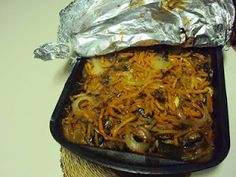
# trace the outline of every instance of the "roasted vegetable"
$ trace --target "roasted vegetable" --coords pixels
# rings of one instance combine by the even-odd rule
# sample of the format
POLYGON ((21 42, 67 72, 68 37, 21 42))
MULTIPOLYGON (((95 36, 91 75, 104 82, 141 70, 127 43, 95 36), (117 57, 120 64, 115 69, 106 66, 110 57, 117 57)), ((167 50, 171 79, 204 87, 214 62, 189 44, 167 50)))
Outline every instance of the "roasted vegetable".
POLYGON ((191 51, 171 50, 159 52, 146 49, 137 51, 133 50, 126 52, 120 52, 106 56, 96 57, 88 60, 83 71, 83 81, 74 88, 70 97, 71 103, 66 109, 67 115, 63 119, 62 124, 64 136, 67 140, 74 143, 87 144, 103 148, 115 149, 168 158, 176 158, 188 161, 208 161, 212 155, 214 148, 214 132, 212 128, 212 117, 213 107, 212 98, 214 91, 211 84, 212 72, 210 58, 198 52, 191 51))

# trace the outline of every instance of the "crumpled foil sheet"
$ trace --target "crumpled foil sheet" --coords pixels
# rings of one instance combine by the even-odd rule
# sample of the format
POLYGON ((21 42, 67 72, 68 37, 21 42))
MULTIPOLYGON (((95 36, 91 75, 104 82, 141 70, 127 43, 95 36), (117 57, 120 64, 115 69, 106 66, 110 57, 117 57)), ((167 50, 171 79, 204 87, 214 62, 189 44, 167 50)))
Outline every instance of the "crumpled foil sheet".
POLYGON ((34 50, 34 57, 36 58, 40 58, 44 60, 46 60, 60 58, 64 59, 65 58, 69 58, 70 56, 70 49, 68 45, 61 43, 52 43, 54 42, 45 44, 34 50))
MULTIPOLYGON (((230 38, 233 26, 235 9, 232 0, 112 0, 76 0, 60 12, 60 24, 58 32, 58 43, 70 46, 73 52, 76 52, 78 56, 89 57, 97 55, 102 55, 130 47, 141 46, 149 46, 159 44, 163 44, 175 46, 180 45, 184 47, 206 47, 221 46, 225 45, 230 38)), ((50 59, 60 57, 60 53, 65 58, 65 51, 60 49, 60 45, 55 43, 54 48, 51 42, 50 44, 44 44, 41 48, 35 50, 35 56, 39 58, 50 59)))

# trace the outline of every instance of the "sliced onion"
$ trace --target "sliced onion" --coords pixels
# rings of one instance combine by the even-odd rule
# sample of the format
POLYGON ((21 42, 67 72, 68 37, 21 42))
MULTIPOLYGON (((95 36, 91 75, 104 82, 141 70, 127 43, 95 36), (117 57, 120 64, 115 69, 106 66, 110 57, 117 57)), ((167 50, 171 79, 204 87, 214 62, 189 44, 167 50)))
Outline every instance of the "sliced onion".
POLYGON ((79 106, 81 101, 86 101, 90 102, 90 108, 89 106, 90 111, 94 106, 97 106, 93 103, 95 103, 94 99, 92 97, 85 95, 87 94, 81 93, 83 94, 80 94, 75 97, 77 97, 76 99, 72 104, 72 110, 73 114, 74 114, 80 117, 81 116, 82 116, 87 119, 91 122, 94 119, 91 117, 93 114, 93 112, 88 112, 88 110, 86 110, 86 111, 80 108, 80 106, 79 106))
POLYGON ((151 138, 151 134, 147 129, 143 127, 139 127, 138 132, 137 130, 138 135, 144 139, 145 140, 149 140, 150 142, 151 138))
POLYGON ((81 93, 83 94, 78 95, 76 100, 72 103, 72 110, 75 115, 80 109, 79 105, 81 101, 85 101, 92 102, 93 100, 90 96, 86 96, 88 95, 81 93))
POLYGON ((151 78, 151 73, 149 72, 146 76, 145 78, 139 79, 134 79, 134 78, 131 73, 127 73, 127 78, 126 76, 125 81, 128 85, 135 86, 140 86, 146 84, 144 83, 148 83, 148 82, 151 78))
POLYGON ((156 69, 166 69, 169 65, 170 63, 166 61, 160 56, 157 55, 154 59, 153 57, 153 65, 155 68, 156 69))
POLYGON ((131 133, 129 133, 125 135, 125 140, 127 147, 131 150, 135 152, 142 153, 143 153, 148 150, 148 149, 150 146, 150 144, 145 142, 137 142, 134 138, 133 136, 135 136, 131 133))
POLYGON ((97 59, 92 59, 93 69, 92 70, 92 74, 96 75, 100 75, 101 74, 104 72, 104 69, 101 65, 100 61, 97 59))
POLYGON ((205 123, 206 125, 210 117, 210 115, 206 107, 204 105, 203 110, 204 110, 202 118, 194 118, 190 120, 186 120, 182 122, 185 123, 186 123, 191 125, 195 127, 201 127, 205 125, 205 123))

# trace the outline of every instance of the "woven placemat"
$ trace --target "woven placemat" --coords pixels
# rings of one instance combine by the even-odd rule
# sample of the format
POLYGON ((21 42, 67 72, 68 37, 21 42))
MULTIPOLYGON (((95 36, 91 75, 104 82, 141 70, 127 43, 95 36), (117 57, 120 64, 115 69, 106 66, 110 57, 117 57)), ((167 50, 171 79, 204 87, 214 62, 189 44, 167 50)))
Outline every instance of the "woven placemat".
MULTIPOLYGON (((127 174, 123 173, 115 172, 110 169, 103 167, 100 166, 87 161, 77 155, 76 155, 72 153, 68 150, 62 147, 61 150, 61 167, 63 172, 63 176, 66 177, 135 177, 133 176, 137 177, 138 176, 136 175, 127 174)), ((151 177, 190 177, 190 174, 184 174, 182 175, 164 175, 160 176, 159 174, 158 176, 148 175, 151 177)), ((145 175, 139 175, 138 177, 142 177, 145 175)), ((147 175, 144 176, 147 177, 147 175)))
POLYGON ((62 147, 61 150, 61 166, 64 176, 65 177, 118 177, 116 174, 109 169, 105 168, 87 161, 76 155, 72 153, 66 149, 62 147))

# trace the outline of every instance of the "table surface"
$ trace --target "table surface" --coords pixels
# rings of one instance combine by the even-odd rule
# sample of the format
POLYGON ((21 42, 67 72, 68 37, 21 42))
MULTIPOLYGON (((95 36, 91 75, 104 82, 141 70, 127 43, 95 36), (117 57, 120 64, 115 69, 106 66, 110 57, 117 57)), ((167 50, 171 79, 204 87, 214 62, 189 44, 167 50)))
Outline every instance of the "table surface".
MULTIPOLYGON (((33 50, 41 44, 48 42, 55 41, 57 29, 59 22, 58 12, 71 2, 68 0, 63 0, 59 1, 55 0, 23 0, 19 1, 15 0, 0 0, 0 78, 1 82, 0 87, 0 107, 1 111, 0 136, 1 141, 0 154, 0 177, 62 177, 62 172, 60 166, 60 146, 55 142, 50 133, 49 128, 49 119, 69 74, 66 69, 67 60, 57 60, 45 62, 33 58, 33 50)), ((199 172, 193 173, 192 177, 220 177, 224 176, 231 177, 235 176, 236 170, 235 166, 236 160, 236 140, 234 136, 236 133, 236 119, 235 121, 236 111, 233 106, 236 105, 236 94, 234 94, 236 73, 236 53, 231 49, 225 52, 225 75, 228 101, 231 141, 231 148, 229 153, 225 160, 217 167, 199 172)))

